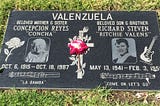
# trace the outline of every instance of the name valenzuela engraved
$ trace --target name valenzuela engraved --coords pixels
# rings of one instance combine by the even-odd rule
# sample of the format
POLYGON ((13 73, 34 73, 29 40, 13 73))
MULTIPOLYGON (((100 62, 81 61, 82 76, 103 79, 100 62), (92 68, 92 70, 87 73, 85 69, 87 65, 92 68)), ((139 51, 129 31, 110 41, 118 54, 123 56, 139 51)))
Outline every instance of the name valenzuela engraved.
POLYGON ((52 13, 53 20, 113 20, 113 19, 110 13, 106 14, 101 13, 97 12, 98 13, 52 13))

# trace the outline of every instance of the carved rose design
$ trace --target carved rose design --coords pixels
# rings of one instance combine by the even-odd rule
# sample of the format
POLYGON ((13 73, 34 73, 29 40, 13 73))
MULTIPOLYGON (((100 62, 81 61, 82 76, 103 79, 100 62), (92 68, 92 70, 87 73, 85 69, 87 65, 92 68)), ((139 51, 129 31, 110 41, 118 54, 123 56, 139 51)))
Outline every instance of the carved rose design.
POLYGON ((6 48, 4 49, 4 53, 7 55, 5 59, 6 63, 9 57, 12 53, 13 50, 20 47, 24 45, 25 41, 21 41, 19 38, 15 37, 13 38, 12 38, 8 41, 5 43, 8 47, 8 49, 6 48), (10 50, 9 51, 9 49, 10 49, 10 50))
POLYGON ((85 53, 87 51, 88 47, 82 40, 73 40, 72 42, 68 44, 68 46, 70 49, 70 54, 72 55, 76 54, 77 55, 85 53))
POLYGON ((9 40, 9 41, 5 43, 8 47, 9 48, 17 48, 23 45, 24 43, 24 41, 21 42, 19 38, 15 37, 9 40))

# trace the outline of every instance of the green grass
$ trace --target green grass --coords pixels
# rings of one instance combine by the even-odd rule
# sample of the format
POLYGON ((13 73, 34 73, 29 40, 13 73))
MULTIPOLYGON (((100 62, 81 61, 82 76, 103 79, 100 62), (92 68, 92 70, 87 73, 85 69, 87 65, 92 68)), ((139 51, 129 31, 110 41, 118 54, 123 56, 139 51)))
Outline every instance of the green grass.
POLYGON ((155 99, 154 96, 156 93, 147 92, 151 94, 147 97, 148 104, 144 103, 145 98, 139 98, 139 99, 135 97, 136 92, 122 91, 113 91, 102 88, 98 88, 96 89, 84 91, 73 91, 65 90, 67 91, 61 90, 17 90, 13 89, 9 90, 1 90, 0 93, 0 106, 157 106, 155 105, 159 106, 160 105, 160 101, 155 99))
POLYGON ((156 99, 155 96, 158 92, 146 92, 148 93, 148 97, 146 98, 144 97, 138 98, 135 96, 138 91, 113 91, 108 89, 102 88, 97 88, 95 89, 83 91, 65 90, 39 90, 41 89, 34 90, 36 89, 28 90, 18 90, 14 89, 6 90, 0 90, 0 106, 159 106, 160 104, 160 100, 156 99), (144 103, 144 100, 147 100, 148 103, 144 103))
MULTIPOLYGON (((0 106, 160 106, 160 101, 156 99, 155 100, 155 96, 156 92, 148 92, 149 96, 147 98, 141 97, 143 98, 136 98, 135 95, 138 92, 132 91, 133 92, 123 91, 114 91, 106 89, 100 88, 96 88, 96 89, 85 91, 67 91, 59 90, 61 91, 55 90, 17 90, 13 89, 9 90, 0 90, 0 106), (148 104, 143 103, 145 99, 148 101, 148 104)), ((142 11, 146 10, 148 11, 152 10, 157 11, 159 18, 159 23, 160 21, 160 0, 1 0, 0 5, 0 42, 1 42, 5 32, 8 15, 11 10, 33 10, 31 11, 40 10, 69 10, 67 11, 74 10, 78 11, 93 10, 103 10, 110 11, 114 10, 119 11, 142 11)))

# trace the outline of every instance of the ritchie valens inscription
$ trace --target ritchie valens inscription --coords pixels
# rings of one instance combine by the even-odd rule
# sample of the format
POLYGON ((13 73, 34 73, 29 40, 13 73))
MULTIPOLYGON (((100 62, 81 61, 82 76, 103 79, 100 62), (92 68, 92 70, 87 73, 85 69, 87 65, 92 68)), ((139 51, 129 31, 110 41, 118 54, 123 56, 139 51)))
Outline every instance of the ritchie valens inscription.
POLYGON ((156 90, 160 89, 159 83, 160 77, 160 49, 158 45, 160 45, 158 24, 157 17, 157 13, 153 11, 130 12, 124 11, 86 11, 82 12, 78 11, 12 11, 9 17, 8 24, 2 46, 0 58, 0 65, 1 69, 0 78, 0 88, 40 88, 63 89, 88 89, 100 86, 113 89, 156 90), (88 48, 86 52, 77 56, 78 55, 70 55, 70 50, 68 47, 69 43, 76 39, 81 40, 86 44, 88 48), (81 71, 77 70, 81 67, 81 71))

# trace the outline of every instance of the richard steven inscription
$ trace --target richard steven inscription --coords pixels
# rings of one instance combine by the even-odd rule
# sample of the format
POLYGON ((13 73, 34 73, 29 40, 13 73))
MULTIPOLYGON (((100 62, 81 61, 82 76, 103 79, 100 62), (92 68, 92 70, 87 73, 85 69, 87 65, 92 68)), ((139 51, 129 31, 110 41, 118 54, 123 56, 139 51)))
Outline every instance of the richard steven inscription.
POLYGON ((160 77, 159 73, 160 69, 160 50, 158 45, 160 45, 159 36, 159 31, 156 12, 152 11, 131 12, 123 11, 87 11, 83 12, 69 11, 12 11, 10 14, 7 28, 2 46, 0 57, 0 66, 3 71, 0 75, 1 80, 0 81, 0 87, 5 88, 11 87, 22 88, 32 88, 73 89, 88 89, 100 86, 115 89, 154 90, 159 90, 158 82, 160 77), (77 50, 85 49, 84 44, 87 49, 84 53, 76 55, 70 55, 70 52, 77 52, 77 50), (68 48, 68 44, 76 48, 68 48), (74 44, 74 41, 78 41, 79 45, 74 44))

